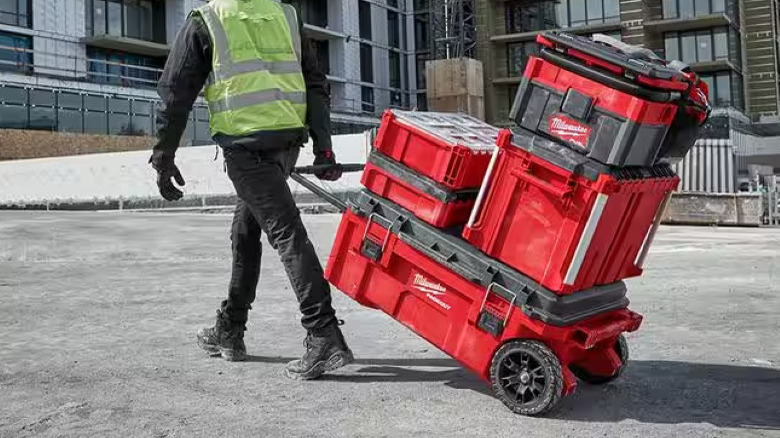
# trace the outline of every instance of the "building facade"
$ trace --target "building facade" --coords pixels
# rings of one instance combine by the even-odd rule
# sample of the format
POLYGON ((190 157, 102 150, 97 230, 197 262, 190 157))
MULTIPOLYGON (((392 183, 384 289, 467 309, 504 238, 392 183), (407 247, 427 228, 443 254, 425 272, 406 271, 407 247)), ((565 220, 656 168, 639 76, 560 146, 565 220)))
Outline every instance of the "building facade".
MULTIPOLYGON (((83 134, 148 136, 154 133, 154 108, 157 102, 155 87, 171 44, 190 10, 203 4, 206 0, 0 0, 0 129, 32 130, 83 134)), ((315 42, 322 64, 326 67, 331 89, 334 133, 356 132, 378 124, 378 117, 386 107, 412 108, 425 100, 417 69, 414 3, 401 0, 285 0, 298 7, 305 24, 304 30, 315 42)), ((208 132, 208 110, 200 99, 192 113, 184 144, 211 144, 208 132)))
POLYGON ((489 121, 501 124, 508 123, 508 113, 526 58, 537 50, 534 39, 541 30, 562 28, 581 34, 603 33, 620 38, 630 44, 645 46, 670 59, 679 59, 691 65, 710 86, 711 99, 716 107, 736 109, 755 119, 776 117, 780 108, 778 85, 780 61, 778 57, 778 0, 603 0, 488 0, 481 3, 478 17, 481 31, 478 57, 483 61, 486 74, 487 112, 489 121))

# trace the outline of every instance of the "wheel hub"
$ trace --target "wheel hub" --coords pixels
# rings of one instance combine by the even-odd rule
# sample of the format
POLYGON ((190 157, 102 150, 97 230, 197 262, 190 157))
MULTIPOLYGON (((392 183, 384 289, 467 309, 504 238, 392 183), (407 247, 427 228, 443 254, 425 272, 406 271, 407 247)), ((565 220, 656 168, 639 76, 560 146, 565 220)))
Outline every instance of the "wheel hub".
POLYGON ((527 385, 529 382, 530 381, 531 377, 527 370, 523 370, 523 371, 520 375, 520 382, 525 385, 527 385))

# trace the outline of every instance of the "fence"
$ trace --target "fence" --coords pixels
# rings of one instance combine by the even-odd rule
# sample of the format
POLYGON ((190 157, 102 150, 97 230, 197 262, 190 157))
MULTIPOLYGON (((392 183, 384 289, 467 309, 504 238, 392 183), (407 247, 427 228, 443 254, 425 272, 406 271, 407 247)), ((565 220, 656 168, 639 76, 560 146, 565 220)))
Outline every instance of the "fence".
POLYGON ((676 164, 674 169, 681 179, 679 191, 683 192, 736 193, 736 155, 731 142, 727 139, 700 139, 680 163, 676 164))

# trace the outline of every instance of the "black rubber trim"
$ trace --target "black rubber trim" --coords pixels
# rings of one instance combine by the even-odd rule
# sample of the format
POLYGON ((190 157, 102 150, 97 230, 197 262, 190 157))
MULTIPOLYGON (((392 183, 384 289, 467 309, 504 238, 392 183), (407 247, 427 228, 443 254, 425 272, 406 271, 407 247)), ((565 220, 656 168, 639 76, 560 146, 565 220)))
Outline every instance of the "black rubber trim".
POLYGON ((555 65, 602 84, 606 86, 651 101, 664 103, 677 101, 681 96, 681 92, 661 91, 651 90, 597 68, 592 68, 544 47, 540 52, 540 57, 555 65))
MULTIPOLYGON (((608 285, 595 287, 569 295, 561 296, 543 287, 525 275, 487 256, 458 236, 437 229, 414 217, 412 213, 391 202, 365 190, 350 201, 350 207, 356 214, 367 217, 372 214, 381 216, 393 224, 390 230, 405 243, 470 281, 486 288, 491 284, 495 283, 517 294, 516 306, 530 317, 555 326, 567 326, 600 314, 629 306, 625 283, 621 281, 608 285)), ((510 301, 513 296, 499 288, 494 288, 493 292, 510 301)))
POLYGON ((471 200, 475 199, 479 190, 478 188, 465 190, 453 191, 425 176, 373 149, 369 155, 368 162, 385 172, 394 178, 403 181, 421 192, 431 196, 439 201, 443 203, 471 200))
POLYGON ((548 139, 542 134, 537 134, 522 128, 513 128, 512 146, 522 149, 561 168, 586 178, 592 181, 596 181, 600 175, 609 174, 619 180, 627 180, 674 177, 675 173, 668 164, 663 163, 650 167, 629 168, 608 166, 577 152, 562 144, 548 139))
POLYGON ((560 47, 571 48, 605 61, 609 63, 623 68, 635 74, 657 79, 670 80, 686 81, 685 76, 675 69, 670 68, 663 65, 650 63, 643 60, 631 57, 617 49, 597 43, 588 38, 561 31, 553 31, 544 32, 542 36, 560 47))

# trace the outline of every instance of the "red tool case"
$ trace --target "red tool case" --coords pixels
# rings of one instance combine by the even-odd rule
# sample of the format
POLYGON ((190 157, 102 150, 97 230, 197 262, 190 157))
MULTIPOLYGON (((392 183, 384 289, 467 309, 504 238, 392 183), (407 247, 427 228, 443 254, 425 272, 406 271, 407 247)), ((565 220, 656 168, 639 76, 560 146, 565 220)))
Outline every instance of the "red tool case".
POLYGON ((374 150, 370 155, 362 177, 361 183, 371 191, 402 206, 414 212, 416 216, 435 227, 444 228, 465 224, 472 210, 478 189, 473 189, 458 191, 452 191, 443 186, 374 150))
POLYGON ((650 168, 616 170, 595 162, 559 144, 523 130, 512 132, 505 130, 500 134, 499 145, 469 222, 463 232, 464 238, 486 254, 515 268, 557 293, 570 294, 597 285, 606 284, 641 274, 644 259, 660 220, 666 201, 680 180, 666 164, 650 168))
POLYGON ((578 378, 594 383, 602 383, 617 378, 627 359, 627 347, 621 333, 638 329, 642 317, 626 309, 625 285, 621 282, 587 291, 575 296, 558 296, 519 273, 481 254, 461 239, 427 225, 399 206, 363 191, 342 218, 327 266, 326 276, 331 283, 361 304, 382 310, 493 384, 496 395, 514 412, 531 415, 540 414, 554 406, 561 396, 574 392, 578 378))
POLYGON ((466 115, 443 113, 415 112, 393 110, 387 110, 384 114, 375 142, 376 149, 391 158, 426 176, 452 190, 457 190, 478 188, 489 163, 499 129, 466 115))
MULTIPOLYGON (((539 36, 537 41, 544 46, 539 57, 530 57, 510 115, 520 127, 549 136, 602 163, 617 166, 651 166, 658 157, 659 151, 672 149, 664 143, 679 107, 696 83, 696 76, 668 67, 663 60, 640 59, 618 49, 594 41, 588 38, 557 31, 549 31, 539 36)), ((685 152, 694 144, 695 136, 686 136, 687 145, 675 145, 674 154, 685 152)), ((698 130, 698 123, 691 128, 698 130)))

